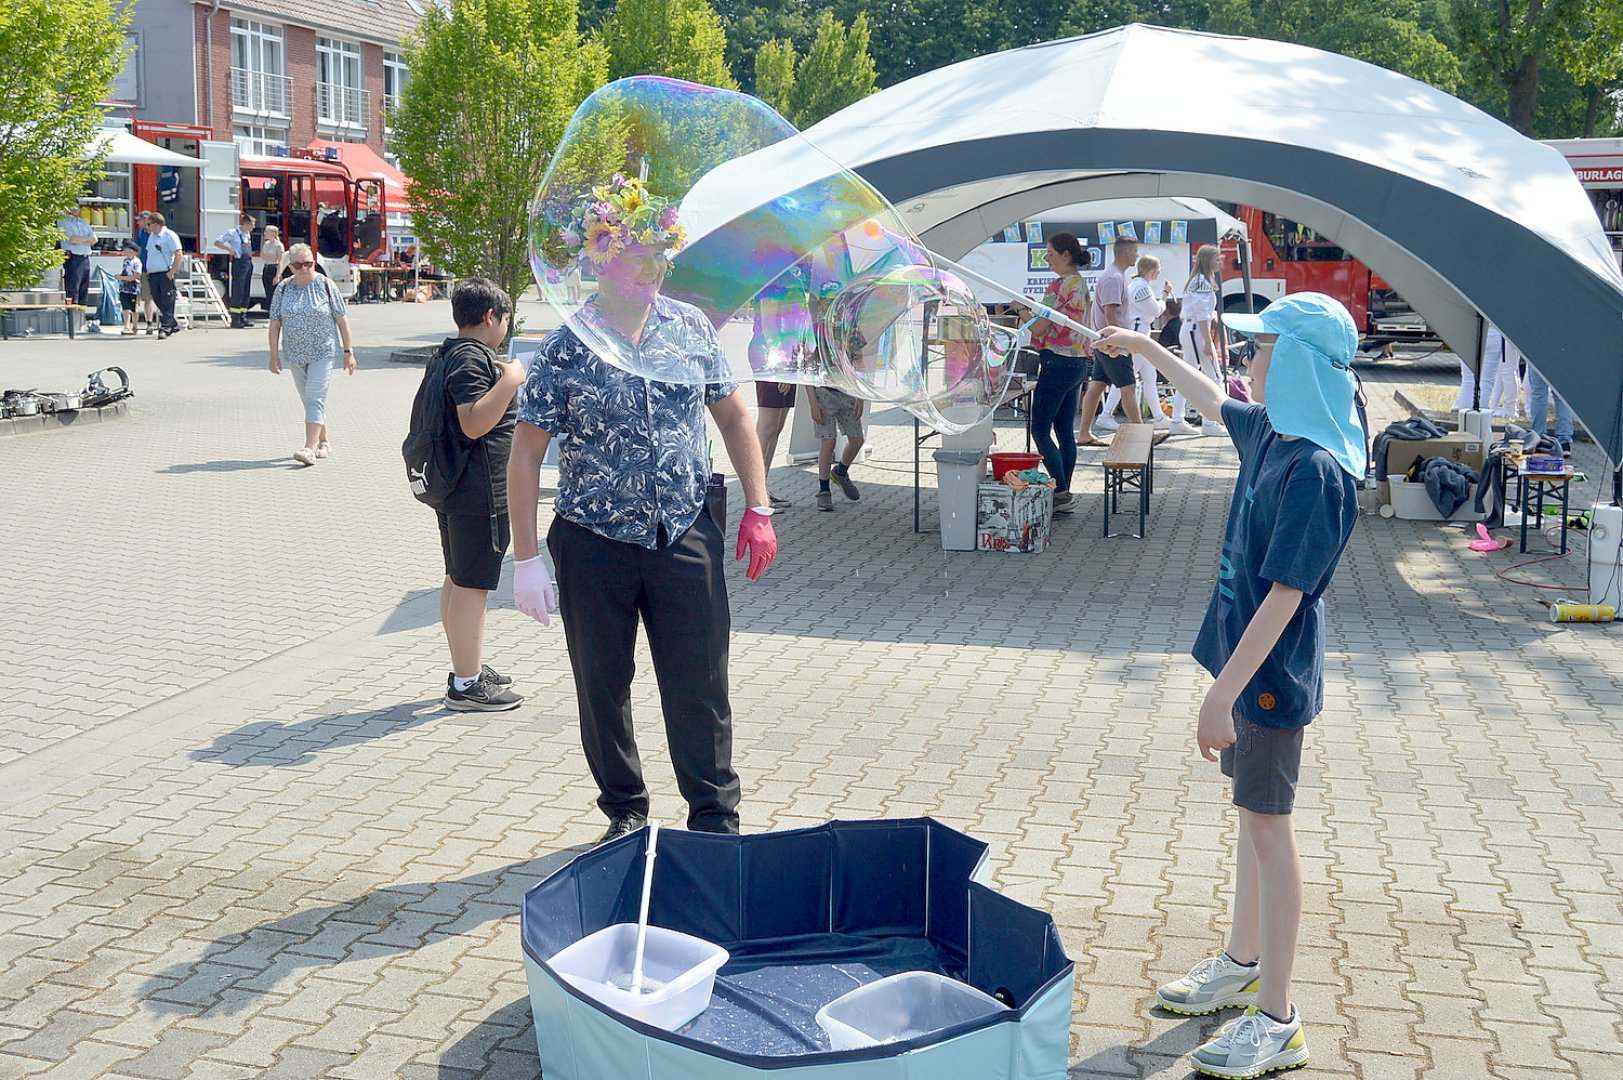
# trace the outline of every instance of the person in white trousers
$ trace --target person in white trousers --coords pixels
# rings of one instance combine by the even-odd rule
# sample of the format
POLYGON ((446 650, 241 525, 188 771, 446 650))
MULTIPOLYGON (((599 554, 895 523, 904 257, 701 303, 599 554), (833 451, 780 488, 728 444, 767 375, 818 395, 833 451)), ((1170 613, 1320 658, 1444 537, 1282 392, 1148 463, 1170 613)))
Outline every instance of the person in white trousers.
MULTIPOLYGON (((1161 261, 1154 255, 1143 255, 1137 260, 1135 276, 1128 282, 1128 312, 1130 328, 1141 333, 1149 334, 1154 323, 1161 317, 1171 293, 1171 283, 1160 279, 1161 261)), ((1153 365, 1142 356, 1134 356, 1135 373, 1140 387, 1139 401, 1150 410, 1155 430, 1160 432, 1169 430, 1169 420, 1161 410, 1157 385, 1159 376, 1153 365)), ((1102 405, 1102 415, 1095 427, 1110 431, 1117 426, 1112 417, 1121 399, 1120 389, 1111 387, 1102 405)))
MULTIPOLYGON (((1485 334, 1480 363, 1482 394, 1475 407, 1491 412, 1495 418, 1508 418, 1520 414, 1519 399, 1521 390, 1519 376, 1521 354, 1515 345, 1507 339, 1496 325, 1490 323, 1485 334)), ((1476 395, 1477 375, 1465 361, 1461 360, 1461 388, 1456 400, 1456 410, 1471 410, 1476 395)))
MULTIPOLYGON (((1217 334, 1218 269, 1221 257, 1220 248, 1207 243, 1198 249, 1193 272, 1187 282, 1182 300, 1182 323, 1180 338, 1183 358, 1219 385, 1223 385, 1222 372, 1217 360, 1219 344, 1217 334)), ((1224 425, 1207 417, 1200 428, 1189 424, 1186 418, 1187 402, 1181 390, 1174 393, 1170 431, 1174 434, 1203 434, 1213 436, 1227 436, 1224 425)))

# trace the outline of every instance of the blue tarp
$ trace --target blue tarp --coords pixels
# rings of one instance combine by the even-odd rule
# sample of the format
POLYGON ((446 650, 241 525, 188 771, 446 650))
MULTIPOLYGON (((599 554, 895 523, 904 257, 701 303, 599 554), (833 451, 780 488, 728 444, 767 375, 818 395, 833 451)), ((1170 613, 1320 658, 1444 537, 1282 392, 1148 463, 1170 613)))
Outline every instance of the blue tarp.
POLYGON ((744 1077, 772 1071, 775 1080, 806 1074, 871 1078, 929 1076, 937 1080, 1060 1080, 1067 1062, 1073 972, 1051 916, 1018 903, 973 880, 987 846, 927 818, 901 821, 841 822, 810 829, 736 837, 662 830, 650 908, 651 923, 708 940, 730 951, 709 1008, 678 1032, 666 1032, 614 1013, 559 978, 545 963, 556 952, 605 926, 637 920, 647 833, 643 831, 589 852, 530 891, 523 907, 523 943, 544 1073, 551 1080, 625 1080, 632 1077, 744 1077), (813 1017, 820 1007, 859 985, 909 969, 933 971, 967 983, 1011 1006, 1009 1012, 918 1039, 851 1051, 833 1052, 813 1017))

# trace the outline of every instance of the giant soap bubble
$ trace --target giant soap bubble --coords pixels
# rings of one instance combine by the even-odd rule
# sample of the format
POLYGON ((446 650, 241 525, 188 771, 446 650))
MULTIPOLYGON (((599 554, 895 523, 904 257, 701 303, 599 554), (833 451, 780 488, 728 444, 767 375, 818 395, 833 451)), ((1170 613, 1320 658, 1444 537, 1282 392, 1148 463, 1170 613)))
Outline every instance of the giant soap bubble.
POLYGON ((603 86, 579 107, 553 157, 531 209, 530 259, 541 292, 585 343, 607 362, 649 379, 686 384, 755 379, 833 387, 869 400, 898 404, 938 430, 960 431, 988 416, 1007 388, 1015 332, 991 324, 956 268, 927 251, 877 189, 830 159, 767 105, 747 95, 665 78, 641 76, 603 86), (736 315, 751 319, 752 339, 746 355, 735 359, 675 328, 694 325, 693 308, 718 329, 736 315))

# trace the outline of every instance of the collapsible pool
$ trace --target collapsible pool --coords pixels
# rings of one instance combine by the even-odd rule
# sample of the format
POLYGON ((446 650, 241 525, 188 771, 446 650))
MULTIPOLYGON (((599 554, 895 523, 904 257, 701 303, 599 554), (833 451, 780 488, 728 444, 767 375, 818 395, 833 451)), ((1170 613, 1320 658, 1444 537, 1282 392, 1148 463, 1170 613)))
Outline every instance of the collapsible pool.
POLYGON ((1067 1067, 1074 972, 1051 916, 1000 895, 980 881, 987 846, 930 819, 830 823, 816 828, 738 837, 660 830, 649 923, 703 939, 728 950, 707 1009, 673 1032, 613 1012, 548 966, 555 953, 606 926, 637 921, 647 835, 644 830, 590 851, 530 890, 522 910, 522 940, 542 1070, 550 1080, 798 1080, 1063 1080, 1067 1067), (818 1011, 854 989, 909 971, 933 972, 973 988, 1007 1006, 950 1026, 851 1049, 836 1050, 817 1019, 818 1011))

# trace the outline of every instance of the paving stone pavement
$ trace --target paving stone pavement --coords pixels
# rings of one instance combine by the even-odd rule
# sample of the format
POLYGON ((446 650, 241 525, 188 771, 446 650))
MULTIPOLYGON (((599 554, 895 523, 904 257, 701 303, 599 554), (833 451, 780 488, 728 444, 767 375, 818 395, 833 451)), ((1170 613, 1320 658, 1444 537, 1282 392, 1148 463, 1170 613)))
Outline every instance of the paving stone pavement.
MULTIPOLYGON (((437 547, 431 519, 403 493, 395 452, 421 369, 384 363, 388 349, 441 337, 449 305, 356 307, 362 373, 337 380, 331 407, 335 457, 305 471, 287 462, 301 429, 292 385, 263 372, 263 335, 209 329, 161 342, 37 340, 0 345, 6 384, 75 387, 93 366, 124 365, 139 396, 119 423, 7 439, 0 447, 12 507, 0 529, 0 1004, 0 1077, 510 1078, 539 1074, 517 942, 519 897, 602 829, 577 739, 563 636, 519 616, 504 585, 490 618, 490 655, 530 697, 517 713, 466 718, 437 708, 445 664, 436 622, 437 547)), ((941 553, 932 532, 911 533, 909 424, 883 411, 874 421, 874 458, 853 471, 864 498, 816 514, 810 471, 780 466, 772 486, 798 503, 780 518, 781 558, 758 584, 732 567, 734 707, 748 830, 810 825, 833 817, 930 814, 990 842, 997 880, 1011 895, 1054 912, 1077 968, 1072 1077, 1183 1077, 1181 1057, 1217 1025, 1151 1011, 1150 990, 1220 944, 1234 820, 1221 779, 1192 747, 1193 713, 1207 680, 1187 655, 1212 578, 1234 460, 1226 442, 1182 438, 1163 448, 1149 538, 1100 540, 1095 453, 1084 453, 1082 512, 1058 522, 1054 548, 1039 557, 941 553)), ((1623 1076, 1622 818, 1617 629, 1547 624, 1535 590, 1495 579, 1512 556, 1470 554, 1459 530, 1364 515, 1332 591, 1327 711, 1310 730, 1298 818, 1308 882, 1297 990, 1318 1073, 1363 1078, 1623 1076)), ((658 814, 681 817, 647 677, 636 688, 658 814)), ((1443 375, 1386 364, 1369 372, 1377 417, 1392 415, 1394 387, 1443 375)), ((1582 589, 1582 552, 1521 573, 1582 589)), ((1604 463, 1586 446, 1579 460, 1598 476, 1604 463)))

